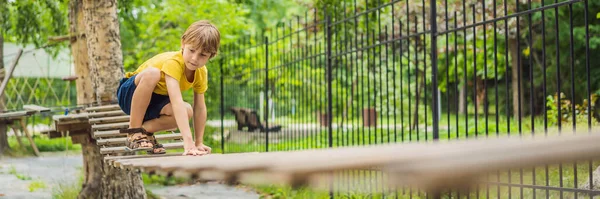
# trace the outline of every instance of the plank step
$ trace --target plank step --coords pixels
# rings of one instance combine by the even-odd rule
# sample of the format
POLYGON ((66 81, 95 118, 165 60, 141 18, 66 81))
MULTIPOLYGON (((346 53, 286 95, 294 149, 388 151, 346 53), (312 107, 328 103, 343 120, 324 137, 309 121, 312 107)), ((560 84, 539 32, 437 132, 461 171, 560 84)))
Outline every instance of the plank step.
MULTIPOLYGON (((118 138, 112 138, 97 140, 97 145, 117 145, 117 144, 121 145, 125 145, 127 137, 120 137, 118 138)), ((182 139, 182 137, 180 133, 175 133, 177 134, 165 134, 155 135, 155 136, 158 141, 171 140, 182 139)))
MULTIPOLYGON (((107 148, 102 148, 100 149, 100 153, 103 154, 120 153, 127 152, 129 151, 126 151, 126 147, 105 147, 107 148)), ((175 143, 167 143, 163 144, 164 148, 166 149, 170 149, 183 148, 183 142, 179 142, 175 143)))
POLYGON ((120 130, 108 130, 104 131, 94 131, 93 135, 95 139, 100 138, 114 137, 121 136, 126 136, 126 134, 122 134, 118 131, 120 130))
POLYGON ((89 107, 85 109, 88 112, 103 112, 107 111, 120 110, 120 108, 118 104, 110 104, 112 105, 107 105, 99 106, 89 107))
POLYGON ((115 130, 127 128, 129 127, 129 122, 121 122, 119 123, 114 123, 102 124, 92 125, 92 129, 93 131, 102 130, 115 130))
MULTIPOLYGON (((105 130, 103 131, 94 131, 93 135, 95 139, 96 138, 100 138, 117 137, 125 137, 126 135, 127 134, 123 134, 119 133, 119 130, 105 130)), ((172 132, 178 130, 175 128, 174 129, 170 129, 162 132, 172 132)), ((156 136, 158 136, 157 134, 156 136)))
POLYGON ((92 124, 97 124, 110 123, 121 122, 125 122, 129 121, 130 116, 126 115, 121 115, 123 116, 104 117, 89 119, 89 123, 92 124))
POLYGON ((107 117, 118 116, 127 115, 121 110, 116 110, 112 111, 102 112, 88 113, 88 118, 92 118, 107 117))

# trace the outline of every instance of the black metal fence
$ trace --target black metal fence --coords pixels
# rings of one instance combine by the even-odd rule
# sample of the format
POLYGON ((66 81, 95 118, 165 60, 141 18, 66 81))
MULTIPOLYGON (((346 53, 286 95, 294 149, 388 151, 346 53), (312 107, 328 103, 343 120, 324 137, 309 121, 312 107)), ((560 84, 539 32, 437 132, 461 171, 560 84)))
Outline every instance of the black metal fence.
MULTIPOLYGON (((600 47, 596 38, 600 33, 599 20, 595 17, 600 11, 600 2, 583 0, 503 0, 465 0, 367 1, 347 0, 323 5, 324 9, 312 9, 303 16, 256 34, 249 35, 232 44, 222 47, 220 79, 222 119, 222 150, 227 153, 255 151, 278 151, 402 142, 425 142, 506 135, 525 136, 542 136, 552 133, 559 133, 565 129, 586 132, 598 125, 598 111, 594 109, 600 86, 600 69, 593 66, 599 59, 600 47), (236 107, 258 116, 258 122, 234 123, 236 107)), ((449 197, 524 198, 566 198, 589 197, 599 193, 593 172, 600 162, 589 161, 503 171, 490 176, 487 186, 477 187, 467 192, 447 192, 449 197)), ((390 190, 381 185, 383 178, 378 171, 348 171, 340 175, 340 182, 335 185, 331 196, 350 197, 347 192, 337 193, 337 189, 365 190, 376 192, 375 197, 422 197, 423 192, 411 189, 390 190), (346 183, 344 176, 364 176, 362 183, 346 183)))

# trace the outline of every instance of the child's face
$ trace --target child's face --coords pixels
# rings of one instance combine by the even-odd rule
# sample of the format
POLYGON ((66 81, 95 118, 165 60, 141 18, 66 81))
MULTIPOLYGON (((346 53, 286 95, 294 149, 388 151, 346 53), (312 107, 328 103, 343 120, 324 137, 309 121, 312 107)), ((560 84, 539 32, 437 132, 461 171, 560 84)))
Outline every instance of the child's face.
POLYGON ((195 70, 205 65, 208 61, 210 57, 210 53, 202 52, 201 51, 203 50, 193 48, 193 46, 188 44, 184 44, 182 48, 183 52, 183 57, 185 64, 186 68, 190 69, 191 70, 195 70))

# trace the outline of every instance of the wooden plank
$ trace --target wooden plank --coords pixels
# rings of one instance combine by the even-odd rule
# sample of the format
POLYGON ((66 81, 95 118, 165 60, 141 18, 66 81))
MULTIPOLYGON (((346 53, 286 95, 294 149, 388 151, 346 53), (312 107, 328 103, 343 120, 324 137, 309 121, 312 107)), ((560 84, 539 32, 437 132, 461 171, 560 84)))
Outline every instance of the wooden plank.
POLYGON ((12 112, 0 113, 0 119, 8 119, 22 117, 28 116, 29 114, 34 113, 31 111, 14 111, 16 112, 12 112))
POLYGON ((115 110, 113 111, 101 112, 87 113, 88 117, 91 118, 108 117, 115 116, 119 116, 126 115, 123 111, 119 110, 115 110))
MULTIPOLYGON (((107 147, 105 148, 101 148, 99 153, 104 154, 119 153, 128 152, 124 149, 126 149, 126 147, 107 147)), ((176 143, 167 143, 163 144, 164 148, 167 149, 183 148, 183 142, 178 142, 176 143)))
POLYGON ((71 131, 71 132, 76 131, 86 130, 87 132, 91 128, 90 124, 86 121, 87 122, 71 123, 56 123, 55 121, 55 129, 60 132, 71 131))
POLYGON ((167 153, 165 154, 145 154, 135 155, 115 156, 106 156, 104 157, 104 161, 108 164, 114 166, 114 162, 118 160, 135 159, 143 159, 153 157, 158 157, 177 156, 182 156, 182 154, 180 153, 167 153))
MULTIPOLYGON (((127 137, 122 137, 120 138, 115 138, 101 139, 97 139, 97 145, 101 145, 99 146, 106 145, 124 145, 126 142, 127 137)), ((155 135, 156 139, 160 141, 169 140, 182 139, 182 137, 180 133, 175 133, 177 134, 165 134, 155 135)))
POLYGON ((91 127, 93 131, 108 130, 114 130, 128 128, 129 126, 129 122, 121 122, 119 123, 112 123, 104 124, 92 125, 91 127))
MULTIPOLYGON (((108 130, 104 131, 94 131, 94 138, 99 138, 116 137, 123 137, 127 135, 128 134, 122 134, 117 130, 108 130)), ((178 129, 175 128, 173 129, 166 130, 166 132, 172 132, 178 129)))
POLYGON ((108 117, 104 117, 89 119, 89 123, 92 124, 110 123, 119 122, 124 122, 129 121, 130 116, 128 115, 124 115, 120 116, 108 117))
POLYGON ((84 109, 88 112, 104 112, 108 111, 121 110, 118 104, 112 104, 111 105, 95 106, 86 108, 84 109))
POLYGON ((27 105, 23 105, 23 109, 28 110, 34 111, 38 113, 46 112, 50 112, 52 110, 49 108, 40 106, 31 104, 27 105))
POLYGON ((94 138, 102 138, 111 137, 122 136, 126 136, 126 134, 122 134, 118 131, 120 130, 109 130, 107 131, 94 131, 94 138))
POLYGON ((415 185, 426 190, 433 190, 450 187, 454 184, 468 185, 477 176, 483 175, 487 172, 507 169, 526 168, 548 164, 600 158, 600 133, 571 135, 566 133, 561 136, 557 136, 549 138, 525 139, 517 137, 496 139, 484 139, 429 143, 391 144, 372 146, 335 148, 304 151, 243 154, 208 155, 199 157, 188 156, 175 159, 159 158, 154 159, 118 160, 114 161, 127 168, 139 168, 145 171, 154 171, 171 172, 175 170, 198 174, 207 178, 239 179, 242 183, 281 183, 295 185, 301 185, 314 182, 311 180, 326 178, 333 171, 340 171, 348 169, 363 169, 380 168, 391 177, 390 185, 415 185))
POLYGON ((75 121, 73 122, 86 121, 87 123, 88 119, 88 114, 86 113, 81 113, 79 114, 58 115, 53 115, 53 117, 52 117, 55 122, 63 123, 70 122, 75 121))

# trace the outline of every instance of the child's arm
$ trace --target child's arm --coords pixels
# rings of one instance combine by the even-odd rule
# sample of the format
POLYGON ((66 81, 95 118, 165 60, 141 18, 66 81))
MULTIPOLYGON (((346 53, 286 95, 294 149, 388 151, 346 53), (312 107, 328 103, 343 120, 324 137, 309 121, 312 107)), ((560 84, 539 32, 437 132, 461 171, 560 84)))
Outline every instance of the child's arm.
POLYGON ((168 93, 176 122, 184 141, 184 149, 185 151, 183 155, 201 155, 202 153, 196 149, 192 136, 188 120, 187 112, 185 106, 180 89, 179 82, 174 78, 168 75, 165 75, 165 79, 168 93))
POLYGON ((211 152, 211 148, 205 145, 204 144, 203 139, 206 121, 207 119, 207 111, 204 96, 204 94, 202 94, 194 93, 194 120, 195 133, 196 139, 195 144, 197 148, 201 151, 205 151, 209 153, 211 152))

